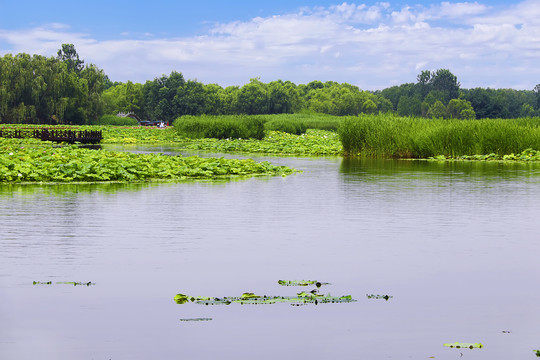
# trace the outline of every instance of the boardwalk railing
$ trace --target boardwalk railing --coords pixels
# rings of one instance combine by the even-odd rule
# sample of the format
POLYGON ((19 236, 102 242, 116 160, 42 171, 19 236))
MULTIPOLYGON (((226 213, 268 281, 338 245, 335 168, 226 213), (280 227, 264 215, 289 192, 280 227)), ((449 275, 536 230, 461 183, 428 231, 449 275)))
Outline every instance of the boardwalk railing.
POLYGON ((33 138, 40 139, 44 141, 62 142, 73 143, 77 142, 87 144, 92 144, 99 143, 103 138, 101 130, 97 131, 83 130, 50 129, 46 128, 38 129, 12 129, 0 128, 0 137, 9 138, 33 138))

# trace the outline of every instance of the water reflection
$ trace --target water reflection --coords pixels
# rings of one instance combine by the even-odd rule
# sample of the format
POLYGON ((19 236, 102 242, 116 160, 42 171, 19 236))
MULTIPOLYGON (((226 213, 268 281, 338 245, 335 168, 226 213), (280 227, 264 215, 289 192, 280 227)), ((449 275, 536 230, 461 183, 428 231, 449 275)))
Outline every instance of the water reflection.
POLYGON ((0 359, 43 358, 59 359, 86 358, 244 358, 247 351, 262 359, 301 357, 324 358, 448 358, 443 344, 455 341, 481 341, 486 347, 474 353, 475 359, 523 358, 536 346, 540 290, 534 286, 540 276, 537 258, 540 248, 538 167, 532 164, 462 163, 326 158, 260 158, 305 171, 294 176, 245 179, 241 181, 33 186, 0 185, 0 359), (275 279, 325 279, 333 283, 323 294, 349 294, 359 301, 331 306, 259 306, 253 307, 179 306, 172 300, 179 292, 220 297, 248 292, 279 294, 285 291, 275 279), (75 281, 94 281, 96 286, 33 286, 32 281, 75 281), (501 329, 513 332, 501 339, 501 329), (421 340, 422 346, 409 346, 421 340), (316 343, 322 346, 297 346, 316 343))
POLYGON ((475 180, 486 182, 505 180, 526 180, 535 182, 540 181, 540 163, 534 162, 511 162, 467 161, 439 161, 417 160, 374 159, 358 158, 344 158, 341 163, 340 173, 344 175, 347 182, 360 178, 364 181, 377 181, 389 177, 398 177, 432 180, 438 178, 449 180, 453 178, 464 181, 475 180))

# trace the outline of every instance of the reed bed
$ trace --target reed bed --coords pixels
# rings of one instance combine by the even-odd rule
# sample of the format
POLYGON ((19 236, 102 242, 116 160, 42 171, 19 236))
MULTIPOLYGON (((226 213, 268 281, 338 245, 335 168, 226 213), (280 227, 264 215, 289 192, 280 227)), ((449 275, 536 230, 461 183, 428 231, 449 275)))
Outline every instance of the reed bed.
POLYGON ((540 118, 464 120, 452 119, 447 120, 439 119, 430 119, 406 117, 385 114, 383 115, 364 115, 357 117, 344 117, 339 128, 339 135, 346 155, 356 155, 374 157, 413 158, 425 158, 442 155, 453 158, 466 155, 498 154, 499 155, 516 154, 528 149, 540 149, 540 118))
POLYGON ((183 116, 175 120, 173 126, 179 134, 188 138, 205 138, 228 139, 245 139, 249 138, 256 139, 260 139, 264 138, 264 121, 261 117, 255 116, 238 115, 214 116, 202 115, 204 116, 183 116))
POLYGON ((265 126, 267 130, 278 131, 285 132, 298 135, 305 132, 307 129, 311 129, 331 131, 337 131, 341 118, 341 117, 324 114, 304 114, 300 113, 298 114, 285 114, 263 115, 262 117, 265 121, 265 126), (298 129, 304 129, 301 133, 298 133, 298 129))

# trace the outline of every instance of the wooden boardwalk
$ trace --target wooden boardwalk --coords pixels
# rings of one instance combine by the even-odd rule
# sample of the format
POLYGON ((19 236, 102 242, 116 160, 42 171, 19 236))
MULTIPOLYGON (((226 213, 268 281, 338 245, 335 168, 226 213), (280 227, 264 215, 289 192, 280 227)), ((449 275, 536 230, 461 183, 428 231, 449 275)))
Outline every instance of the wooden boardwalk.
POLYGON ((9 138, 34 138, 46 141, 74 143, 93 144, 99 143, 103 138, 102 131, 80 130, 54 129, 49 128, 31 129, 26 128, 18 129, 0 128, 0 137, 9 138))

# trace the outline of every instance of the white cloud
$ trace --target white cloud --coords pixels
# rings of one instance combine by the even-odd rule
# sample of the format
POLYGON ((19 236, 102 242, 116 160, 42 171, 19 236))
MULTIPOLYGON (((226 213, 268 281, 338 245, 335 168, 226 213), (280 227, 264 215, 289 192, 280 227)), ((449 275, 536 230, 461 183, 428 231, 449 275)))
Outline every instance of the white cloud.
POLYGON ((374 5, 343 3, 328 7, 304 8, 296 13, 254 18, 250 21, 216 24, 208 33, 196 37, 156 38, 150 35, 139 40, 130 39, 127 33, 119 40, 97 41, 88 34, 70 32, 70 27, 60 24, 51 24, 22 31, 0 30, 0 43, 10 44, 10 49, 0 49, 0 54, 8 51, 54 55, 62 43, 74 43, 82 58, 99 66, 114 80, 130 80, 142 82, 173 70, 181 71, 186 77, 225 85, 246 83, 250 78, 260 76, 263 81, 282 79, 302 83, 317 79, 354 83, 365 89, 383 88, 397 83, 414 82, 419 70, 447 68, 456 74, 464 87, 484 86, 532 88, 540 77, 536 64, 540 50, 540 0, 528 0, 517 4, 496 8, 476 2, 442 3, 428 7, 416 5, 395 9, 388 3, 378 3, 374 5))

